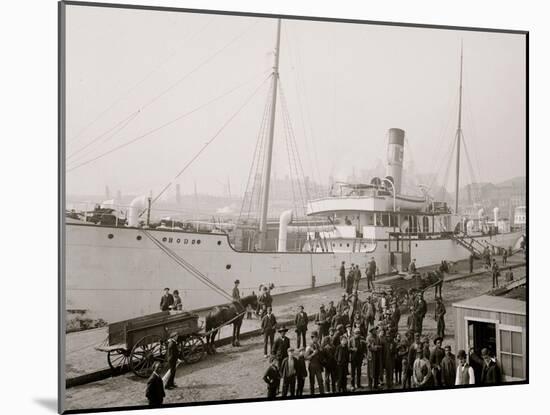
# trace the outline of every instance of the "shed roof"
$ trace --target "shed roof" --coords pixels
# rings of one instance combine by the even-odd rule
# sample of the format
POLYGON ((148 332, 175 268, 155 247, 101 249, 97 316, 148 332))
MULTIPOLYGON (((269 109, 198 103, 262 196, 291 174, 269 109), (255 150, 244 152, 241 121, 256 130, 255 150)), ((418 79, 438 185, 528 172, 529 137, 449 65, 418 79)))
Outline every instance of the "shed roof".
POLYGON ((505 313, 520 315, 526 315, 526 305, 525 301, 502 297, 486 295, 472 298, 457 303, 453 303, 453 307, 468 309, 482 310, 485 311, 505 313))

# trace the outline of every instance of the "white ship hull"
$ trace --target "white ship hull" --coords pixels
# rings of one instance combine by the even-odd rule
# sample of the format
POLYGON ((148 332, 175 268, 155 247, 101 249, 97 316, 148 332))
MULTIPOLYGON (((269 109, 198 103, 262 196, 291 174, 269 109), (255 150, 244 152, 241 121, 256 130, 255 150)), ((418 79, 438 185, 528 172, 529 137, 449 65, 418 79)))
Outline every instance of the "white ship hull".
MULTIPOLYGON (((66 228, 66 310, 84 310, 92 317, 112 322, 158 311, 162 288, 178 289, 182 297, 185 309, 197 309, 228 302, 225 298, 206 286, 171 259, 138 229, 67 223, 66 228)), ((224 234, 199 233, 165 230, 149 230, 152 235, 228 292, 232 289, 234 280, 239 278, 241 295, 257 292, 260 284, 273 283, 275 287, 272 293, 277 294, 311 288, 314 274, 316 287, 339 282, 339 268, 342 261, 348 266, 352 263, 359 264, 363 273, 370 258, 374 257, 382 274, 389 272, 389 256, 388 241, 378 240, 372 252, 346 252, 324 253, 294 252, 241 252, 234 250, 224 234)), ((413 240, 411 244, 411 255, 420 267, 438 263, 444 258, 451 261, 466 259, 470 253, 451 239, 434 239, 430 240, 413 240)), ((516 244, 521 233, 510 233, 493 236, 490 243, 505 247, 516 244)), ((478 238, 490 240, 488 236, 478 238)))

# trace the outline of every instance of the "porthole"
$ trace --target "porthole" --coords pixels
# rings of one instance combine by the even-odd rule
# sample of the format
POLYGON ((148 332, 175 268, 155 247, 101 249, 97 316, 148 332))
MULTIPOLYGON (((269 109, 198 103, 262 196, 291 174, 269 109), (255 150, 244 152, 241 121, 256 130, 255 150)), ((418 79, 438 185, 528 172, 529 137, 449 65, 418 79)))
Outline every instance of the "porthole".
POLYGON ((181 239, 179 238, 177 238, 176 242, 179 244, 181 241, 181 239))
POLYGON ((418 247, 418 245, 419 244, 415 243, 415 247, 418 247))
POLYGON ((140 235, 139 234, 136 238, 138 241, 142 239, 142 236, 140 235))
POLYGON ((221 246, 222 242, 221 241, 217 241, 217 245, 220 246, 221 246))
POLYGON ((191 242, 193 244, 195 244, 196 240, 193 239, 191 242))
POLYGON ((114 235, 112 234, 108 234, 108 238, 111 239, 115 238, 114 237, 114 235))
POLYGON ((345 246, 349 247, 349 243, 345 246))
POLYGON ((384 244, 384 248, 387 248, 387 244, 384 244))
POLYGON ((197 244, 200 244, 201 242, 201 240, 197 240, 197 244))
POLYGON ((162 240, 164 242, 168 241, 167 240, 167 237, 163 237, 162 240))
POLYGON ((227 270, 231 269, 231 264, 227 264, 226 267, 227 270))

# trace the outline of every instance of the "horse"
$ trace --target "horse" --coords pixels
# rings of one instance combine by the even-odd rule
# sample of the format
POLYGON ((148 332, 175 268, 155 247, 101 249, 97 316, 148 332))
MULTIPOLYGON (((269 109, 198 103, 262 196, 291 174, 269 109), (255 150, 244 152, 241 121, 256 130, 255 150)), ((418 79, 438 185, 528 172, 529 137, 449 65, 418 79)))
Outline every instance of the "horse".
POLYGON ((257 307, 258 301, 257 295, 253 294, 244 297, 237 301, 223 305, 217 306, 211 309, 205 318, 206 344, 206 349, 209 354, 213 354, 216 352, 214 344, 216 336, 220 327, 231 322, 233 326, 232 341, 232 346, 236 347, 240 346, 240 330, 244 316, 249 304, 253 309, 257 307))

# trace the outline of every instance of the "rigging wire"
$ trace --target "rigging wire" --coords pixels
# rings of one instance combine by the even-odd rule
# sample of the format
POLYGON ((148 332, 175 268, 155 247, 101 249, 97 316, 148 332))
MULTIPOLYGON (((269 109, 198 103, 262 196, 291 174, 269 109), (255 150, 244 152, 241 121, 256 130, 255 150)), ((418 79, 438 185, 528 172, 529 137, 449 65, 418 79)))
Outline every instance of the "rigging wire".
MULTIPOLYGON (((224 93, 189 111, 144 133, 109 150, 85 161, 78 163, 67 169, 67 172, 70 172, 115 152, 148 136, 191 115, 196 112, 229 95, 242 87, 247 85, 257 78, 255 78, 244 83, 240 84, 224 93)), ((265 70, 262 74, 265 74, 265 70)), ((265 82, 265 79, 262 84, 265 82)))
POLYGON ((181 42, 179 46, 173 49, 169 57, 164 60, 136 83, 128 89, 114 101, 87 124, 74 136, 68 142, 77 142, 79 137, 101 118, 101 117, 107 113, 126 97, 129 94, 148 79, 152 74, 156 72, 177 54, 179 47, 186 43, 202 32, 214 20, 213 16, 209 21, 198 30, 181 42))
MULTIPOLYGON (((258 92, 265 83, 271 76, 270 75, 250 94, 244 102, 237 110, 217 131, 202 147, 184 166, 170 182, 158 193, 156 197, 152 199, 151 204, 157 201, 168 188, 173 184, 175 180, 179 178, 206 149, 224 130, 240 113, 258 92)), ((145 211, 144 211, 139 215, 141 216, 145 211)))
POLYGON ((248 197, 249 199, 247 217, 247 221, 250 216, 251 206, 253 198, 253 193, 256 181, 257 167, 260 157, 260 152, 263 147, 264 134, 267 127, 267 121, 269 114, 271 99, 271 88, 268 93, 268 94, 259 128, 252 160, 250 167, 245 190, 238 219, 239 223, 242 217, 248 197), (250 188, 251 182, 252 180, 252 188, 250 188))
MULTIPOLYGON (((142 113, 147 108, 157 101, 162 97, 175 88, 185 80, 204 66, 208 64, 242 37, 255 25, 259 22, 256 19, 253 23, 246 27, 246 29, 233 38, 221 48, 214 53, 210 55, 205 59, 188 72, 186 73, 165 89, 148 101, 137 110, 138 115, 142 113)), ((92 141, 96 141, 94 138, 92 141)))

